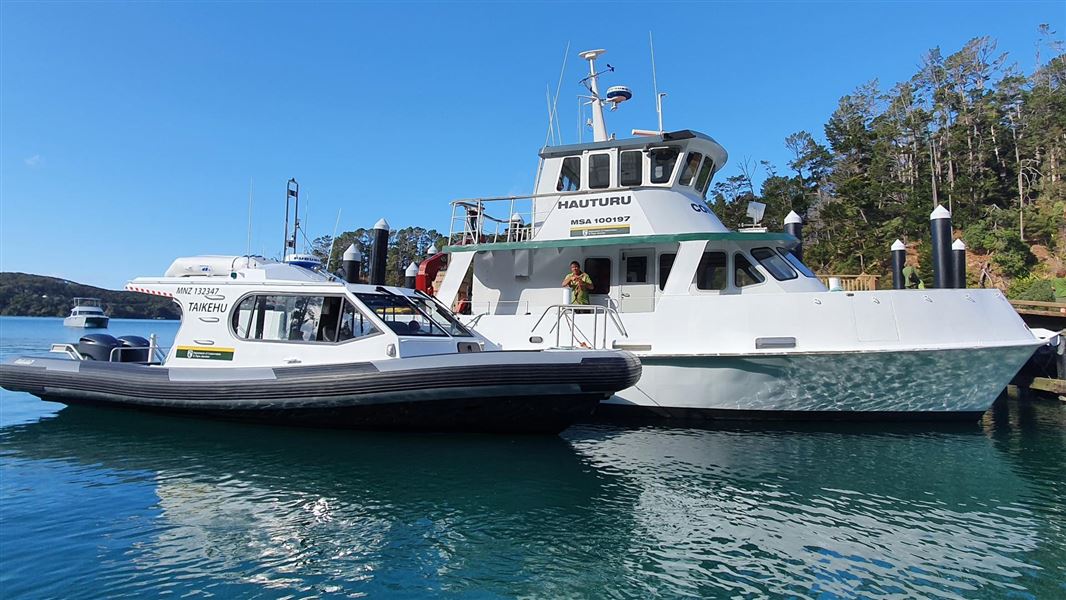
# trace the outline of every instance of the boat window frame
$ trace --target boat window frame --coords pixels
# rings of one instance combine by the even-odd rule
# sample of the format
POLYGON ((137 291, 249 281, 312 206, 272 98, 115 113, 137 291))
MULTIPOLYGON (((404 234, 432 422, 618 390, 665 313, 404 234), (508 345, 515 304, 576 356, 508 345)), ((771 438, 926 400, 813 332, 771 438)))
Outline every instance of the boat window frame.
POLYGON ((658 186, 669 186, 673 184, 674 179, 674 175, 677 171, 680 163, 680 159, 684 154, 684 147, 676 145, 662 145, 648 148, 646 151, 648 156, 649 170, 649 175, 648 184, 658 186), (653 153, 661 150, 672 150, 676 153, 670 173, 665 174, 661 180, 657 180, 654 175, 654 162, 653 153))
POLYGON ((767 280, 766 276, 759 271, 758 262, 744 252, 738 250, 733 252, 731 267, 728 274, 731 284, 735 289, 739 290, 765 284, 767 280), (736 278, 737 266, 737 257, 742 259, 752 268, 749 273, 746 268, 745 270, 750 277, 753 273, 758 276, 758 281, 744 285, 740 285, 736 278))
POLYGON ((671 251, 657 253, 657 275, 659 292, 663 292, 677 258, 678 249, 671 249, 671 251), (664 259, 668 259, 668 264, 664 265, 664 259))
POLYGON ((383 322, 388 330, 399 337, 406 337, 440 339, 451 339, 455 337, 472 337, 470 336, 454 336, 443 329, 432 316, 428 315, 412 300, 406 295, 388 291, 379 286, 378 291, 364 292, 356 291, 352 293, 361 304, 372 312, 375 317, 383 322), (432 333, 435 328, 439 330, 440 334, 403 332, 398 331, 388 324, 389 323, 363 300, 363 296, 380 296, 384 298, 396 297, 405 300, 408 306, 429 323, 429 329, 432 333))
POLYGON ((611 183, 612 175, 612 152, 597 152, 587 154, 587 159, 585 162, 587 166, 587 174, 588 190, 610 189, 612 187, 611 183), (604 185, 594 185, 593 172, 594 167, 593 162, 598 162, 601 157, 606 158, 606 165, 603 167, 595 167, 601 169, 606 176, 606 180, 601 182, 597 176, 596 183, 600 183, 604 185))
POLYGON ((776 251, 799 272, 804 276, 808 278, 818 278, 817 274, 807 265, 790 250, 786 248, 778 247, 777 246, 776 251))
POLYGON ((619 187, 638 187, 644 184, 644 166, 645 158, 643 150, 620 150, 618 153, 618 179, 619 187), (637 176, 636 183, 632 183, 632 179, 624 180, 623 169, 624 159, 628 155, 636 155, 636 163, 637 176))
MULTIPOLYGON (((252 290, 240 295, 230 310, 227 328, 232 338, 240 342, 294 344, 328 346, 338 346, 368 339, 384 334, 383 328, 388 329, 383 323, 379 323, 375 316, 368 316, 365 311, 366 307, 345 293, 283 292, 271 292, 259 290, 252 290), (236 329, 235 319, 239 312, 240 306, 247 298, 256 296, 293 296, 331 298, 338 298, 351 304, 355 310, 374 326, 375 332, 339 341, 260 339, 252 337, 242 337, 236 329)), ((342 301, 341 313, 343 314, 343 303, 342 301)), ((253 312, 257 305, 253 305, 253 312)))
POLYGON ((700 171, 704 156, 702 152, 694 151, 689 151, 686 155, 685 159, 682 164, 682 168, 679 175, 678 184, 682 186, 695 187, 695 182, 700 171), (695 158, 695 165, 689 168, 692 164, 695 158), (685 179, 687 176, 687 182, 685 179))
POLYGON ((589 296, 596 295, 605 296, 609 296, 612 290, 613 263, 611 258, 607 256, 585 256, 581 262, 582 272, 588 274, 593 284, 593 288, 588 291, 589 296), (607 273, 607 278, 593 277, 592 272, 588 267, 589 261, 606 261, 606 268, 603 272, 607 273), (598 283, 597 280, 604 281, 606 283, 598 283))
POLYGON ((733 283, 731 278, 732 266, 732 259, 728 250, 719 248, 709 249, 705 247, 693 273, 690 289, 694 290, 698 294, 719 295, 729 290, 733 283), (724 270, 724 280, 722 287, 708 288, 700 287, 700 283, 699 279, 701 266, 703 266, 707 256, 714 254, 718 254, 723 255, 724 259, 722 267, 724 270))
POLYGON ((798 278, 798 274, 796 269, 792 267, 788 260, 781 256, 770 247, 758 247, 752 248, 747 251, 755 261, 776 280, 781 281, 789 281, 798 278), (773 261, 776 259, 782 261, 787 273, 780 276, 775 272, 775 268, 780 265, 770 262, 776 266, 773 268, 765 263, 764 260, 773 261), (764 253, 770 255, 765 259, 761 259, 755 255, 755 252, 764 253))
POLYGON ((707 193, 711 186, 715 172, 715 164, 709 155, 705 155, 702 163, 699 168, 698 173, 693 182, 693 186, 696 191, 700 193, 703 198, 706 199, 707 193), (700 181, 706 173, 706 179, 701 188, 700 181))
POLYGON ((574 192, 582 190, 582 182, 581 178, 582 164, 581 156, 576 155, 566 156, 560 161, 559 175, 557 179, 556 191, 561 192, 574 192), (577 161, 577 168, 573 172, 576 176, 576 180, 570 176, 569 180, 575 185, 571 190, 569 186, 563 186, 564 176, 568 177, 565 170, 568 161, 577 161))

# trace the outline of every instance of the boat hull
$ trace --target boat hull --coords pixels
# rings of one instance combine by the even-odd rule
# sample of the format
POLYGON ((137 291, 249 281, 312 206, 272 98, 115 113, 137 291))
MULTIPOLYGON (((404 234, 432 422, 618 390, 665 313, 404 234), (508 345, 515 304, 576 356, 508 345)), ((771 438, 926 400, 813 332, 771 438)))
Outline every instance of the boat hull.
POLYGON ((607 400, 597 414, 603 417, 671 418, 676 419, 867 420, 974 420, 988 409, 1035 349, 1035 344, 984 348, 772 355, 642 357, 643 374, 639 383, 607 400))
POLYGON ((579 353, 569 352, 487 352, 344 364, 266 368, 179 368, 45 358, 21 358, 0 366, 0 386, 10 390, 27 392, 47 400, 70 404, 105 405, 237 420, 337 428, 389 430, 556 433, 591 415, 603 398, 638 381, 641 363, 631 354, 616 352, 579 353))
POLYGON ((91 328, 108 328, 109 317, 105 316, 69 316, 64 319, 64 325, 68 327, 91 328))

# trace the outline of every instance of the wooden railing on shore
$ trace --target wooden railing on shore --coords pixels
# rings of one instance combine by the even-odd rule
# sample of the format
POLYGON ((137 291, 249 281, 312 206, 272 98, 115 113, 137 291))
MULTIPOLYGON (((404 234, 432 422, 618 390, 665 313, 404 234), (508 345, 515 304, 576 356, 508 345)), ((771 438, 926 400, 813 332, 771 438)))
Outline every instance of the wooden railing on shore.
POLYGON ((1009 300, 1012 305, 1019 314, 1033 315, 1038 316, 1061 317, 1066 318, 1066 303, 1038 301, 1018 300, 1009 300))
POLYGON ((873 291, 878 289, 878 285, 879 275, 860 274, 858 275, 818 275, 819 279, 825 284, 827 288, 830 287, 829 282, 829 278, 839 278, 841 287, 845 291, 873 291))

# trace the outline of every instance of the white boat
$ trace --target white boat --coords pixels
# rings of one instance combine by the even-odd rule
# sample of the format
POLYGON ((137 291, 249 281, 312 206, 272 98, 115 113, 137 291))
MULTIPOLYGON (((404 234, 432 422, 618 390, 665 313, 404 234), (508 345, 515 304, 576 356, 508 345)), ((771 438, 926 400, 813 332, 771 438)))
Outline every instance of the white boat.
POLYGON ((0 386, 60 403, 105 405, 242 420, 358 429, 511 432, 557 432, 591 415, 603 399, 637 381, 640 363, 631 353, 614 351, 502 352, 455 319, 448 310, 427 295, 401 288, 351 283, 306 268, 255 257, 207 256, 177 259, 164 277, 133 279, 125 289, 173 299, 182 309, 182 321, 172 348, 160 349, 153 341, 133 336, 86 335, 76 344, 53 344, 51 356, 20 356, 0 364, 0 386))
MULTIPOLYGON (((814 419, 971 418, 985 411, 1039 344, 998 289, 958 289, 829 291, 799 258, 798 238, 757 227, 736 231, 726 228, 704 201, 714 175, 726 164, 727 151, 712 138, 694 130, 662 131, 653 132, 635 130, 632 139, 617 139, 607 133, 603 108, 629 98, 628 88, 612 88, 600 95, 595 62, 602 50, 581 53, 589 67, 588 85, 595 141, 541 149, 534 192, 528 196, 458 200, 452 203, 451 246, 445 248, 447 267, 434 292, 444 304, 469 303, 468 323, 505 349, 537 349, 564 346, 625 349, 637 354, 644 365, 640 382, 608 399, 599 412, 640 416, 814 419), (569 291, 559 286, 573 260, 592 278, 591 307, 572 306, 569 291)), ((428 288, 442 257, 427 259, 420 284, 428 288)))
POLYGON ((102 301, 96 298, 74 298, 74 305, 69 316, 64 319, 64 325, 70 327, 95 328, 104 328, 108 327, 109 317, 104 313, 102 301))

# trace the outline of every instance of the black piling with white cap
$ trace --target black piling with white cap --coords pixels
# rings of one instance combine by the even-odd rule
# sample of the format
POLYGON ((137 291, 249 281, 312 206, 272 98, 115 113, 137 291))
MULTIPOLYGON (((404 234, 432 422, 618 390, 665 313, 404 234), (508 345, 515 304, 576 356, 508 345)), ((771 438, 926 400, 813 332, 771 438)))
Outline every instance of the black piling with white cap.
POLYGON ((416 280, 418 273, 418 265, 412 261, 405 270, 404 275, 404 288, 414 289, 416 285, 416 280))
POLYGON ((964 242, 960 239, 956 239, 951 246, 952 254, 952 287, 959 289, 964 289, 967 287, 966 274, 966 247, 964 242))
POLYGON ((342 275, 346 282, 353 283, 360 283, 360 273, 362 262, 362 255, 353 243, 344 251, 342 259, 342 275))
POLYGON ((905 289, 905 284, 903 274, 903 270, 905 266, 906 258, 906 246, 901 240, 897 239, 891 246, 893 287, 898 290, 905 289))
POLYGON ((390 229, 388 224, 385 219, 381 219, 373 226, 373 248, 371 260, 370 280, 370 284, 375 285, 384 285, 386 280, 386 263, 388 247, 388 241, 390 229))
POLYGON ((784 221, 784 229, 786 233, 796 238, 799 242, 796 247, 792 250, 792 254, 798 259, 802 261, 803 257, 802 218, 794 211, 789 212, 784 221))
POLYGON ((952 233, 951 213, 939 204, 930 215, 933 271, 933 287, 940 289, 952 287, 953 279, 952 255, 951 253, 952 233))

